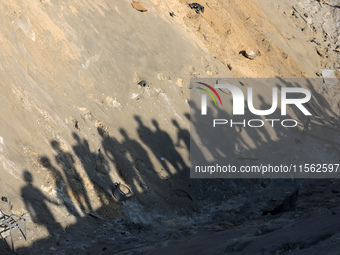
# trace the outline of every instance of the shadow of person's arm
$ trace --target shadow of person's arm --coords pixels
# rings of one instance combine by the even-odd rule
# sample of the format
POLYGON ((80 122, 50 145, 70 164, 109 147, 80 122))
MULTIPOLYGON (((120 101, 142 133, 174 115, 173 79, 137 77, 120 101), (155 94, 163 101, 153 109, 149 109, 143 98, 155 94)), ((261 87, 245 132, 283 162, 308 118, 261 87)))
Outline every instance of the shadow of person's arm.
POLYGON ((181 136, 180 135, 179 133, 177 137, 177 141, 175 145, 175 146, 179 148, 183 148, 183 145, 180 144, 181 140, 183 140, 181 136))
POLYGON ((60 200, 63 201, 61 203, 57 201, 55 201, 46 196, 44 196, 44 200, 46 200, 46 202, 47 202, 54 205, 59 206, 64 204, 64 201, 60 200))

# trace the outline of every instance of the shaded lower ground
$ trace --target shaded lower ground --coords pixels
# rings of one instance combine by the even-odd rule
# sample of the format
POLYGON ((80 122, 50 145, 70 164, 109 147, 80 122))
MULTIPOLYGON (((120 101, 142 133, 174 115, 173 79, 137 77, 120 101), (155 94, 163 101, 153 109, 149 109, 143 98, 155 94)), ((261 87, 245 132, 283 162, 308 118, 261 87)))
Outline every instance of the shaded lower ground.
MULTIPOLYGON (((18 233, 15 234, 16 253, 21 254, 185 254, 317 254, 339 254, 340 248, 340 180, 297 180, 300 186, 298 199, 294 207, 290 211, 275 215, 262 215, 263 211, 274 207, 282 202, 284 197, 291 193, 295 183, 290 180, 263 180, 258 183, 257 191, 240 193, 224 200, 216 201, 197 201, 198 211, 193 211, 190 217, 181 215, 176 212, 181 209, 176 207, 165 217, 156 217, 151 224, 145 224, 122 219, 102 219, 93 217, 89 215, 78 219, 76 223, 64 229, 57 229, 47 238, 28 242, 27 247, 19 247, 26 244, 18 233)), ((10 254, 11 252, 6 242, 11 242, 8 236, 1 244, 1 254, 10 254)), ((30 237, 40 230, 30 222, 28 230, 30 237)), ((123 203, 133 203, 131 199, 123 203)))
POLYGON ((340 206, 335 206, 328 209, 322 208, 318 208, 303 215, 294 216, 292 215, 275 219, 269 218, 267 223, 259 225, 255 223, 219 232, 205 232, 189 238, 177 244, 147 252, 147 254, 238 254, 293 254, 338 255, 340 252, 340 230, 339 226, 340 214, 340 206))

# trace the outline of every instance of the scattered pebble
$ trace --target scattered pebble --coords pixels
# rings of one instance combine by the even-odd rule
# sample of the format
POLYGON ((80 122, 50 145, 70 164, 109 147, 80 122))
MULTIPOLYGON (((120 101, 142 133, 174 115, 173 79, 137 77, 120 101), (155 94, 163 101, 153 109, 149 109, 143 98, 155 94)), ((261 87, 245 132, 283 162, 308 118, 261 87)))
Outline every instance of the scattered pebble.
POLYGON ((145 87, 147 84, 148 83, 144 80, 141 81, 137 84, 143 87, 145 87))
POLYGON ((320 46, 321 44, 317 41, 314 39, 312 39, 311 42, 313 42, 320 46))
POLYGON ((148 10, 144 8, 138 1, 134 0, 133 0, 132 7, 141 12, 145 12, 148 10))
POLYGON ((199 14, 200 14, 200 12, 204 13, 204 6, 201 5, 197 3, 191 3, 190 5, 189 3, 189 7, 192 9, 195 9, 196 13, 199 14))
POLYGON ((245 56, 249 59, 252 60, 256 58, 258 55, 259 54, 257 54, 252 50, 248 50, 245 52, 245 56))

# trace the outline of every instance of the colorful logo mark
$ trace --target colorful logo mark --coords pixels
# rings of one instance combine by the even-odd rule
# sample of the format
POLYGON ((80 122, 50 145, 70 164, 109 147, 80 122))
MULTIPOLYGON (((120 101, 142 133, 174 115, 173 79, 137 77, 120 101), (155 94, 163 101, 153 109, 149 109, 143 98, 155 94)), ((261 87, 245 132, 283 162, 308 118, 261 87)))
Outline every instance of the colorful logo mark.
MULTIPOLYGON (((207 84, 200 82, 196 82, 202 85, 207 87, 208 88, 212 91, 214 92, 214 93, 217 97, 218 98, 221 105, 222 107, 222 102, 220 97, 216 90, 214 88, 207 84)), ((211 92, 209 90, 199 87, 196 88, 204 91, 213 99, 213 100, 216 106, 217 106, 216 100, 215 99, 211 92)))

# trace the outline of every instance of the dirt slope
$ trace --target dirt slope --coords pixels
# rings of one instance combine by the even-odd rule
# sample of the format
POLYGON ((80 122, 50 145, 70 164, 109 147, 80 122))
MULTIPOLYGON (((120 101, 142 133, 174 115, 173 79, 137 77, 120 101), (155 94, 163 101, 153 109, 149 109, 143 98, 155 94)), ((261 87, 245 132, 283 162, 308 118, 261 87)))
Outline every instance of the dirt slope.
MULTIPOLYGON (((44 1, 8 1, 0 4, 0 57, 1 86, 0 101, 0 196, 9 196, 13 205, 13 211, 28 218, 29 243, 25 243, 17 234, 15 241, 19 253, 40 252, 53 254, 57 250, 65 252, 98 252, 98 248, 111 255, 108 248, 123 251, 136 244, 148 250, 174 243, 186 236, 194 234, 198 225, 208 223, 202 219, 202 210, 210 214, 214 206, 227 206, 226 199, 234 199, 235 195, 251 204, 253 191, 266 192, 265 185, 287 185, 288 192, 292 187, 292 182, 245 180, 197 181, 189 179, 189 153, 188 149, 189 127, 190 77, 320 77, 320 68, 338 68, 337 55, 334 51, 339 31, 328 26, 339 13, 339 9, 318 3, 294 2, 294 6, 307 16, 307 23, 292 10, 291 1, 197 1, 205 7, 204 13, 198 14, 188 7, 188 1, 140 1, 148 12, 139 12, 131 6, 131 1, 44 1), (118 203, 112 195, 114 184, 120 182, 129 185, 134 193, 133 199, 118 203), (246 59, 240 52, 248 49, 254 50, 259 56, 253 60, 246 59), (143 79, 148 83, 144 88, 137 84, 143 79), (174 236, 169 244, 165 241, 170 234, 174 236), (331 36, 325 38, 325 28, 331 36), (325 22, 320 24, 320 14, 325 22), (318 46, 311 39, 322 43, 318 46)), ((339 90, 322 85, 315 89, 317 108, 328 125, 334 125, 329 120, 339 121, 339 90)), ((339 137, 329 132, 326 141, 316 143, 322 147, 330 140, 339 145, 339 137)), ((8 251, 9 237, 0 245, 4 253, 8 251)), ((7 210, 5 203, 0 202, 2 210, 7 210)), ((234 221, 244 222, 244 217, 234 221)))

